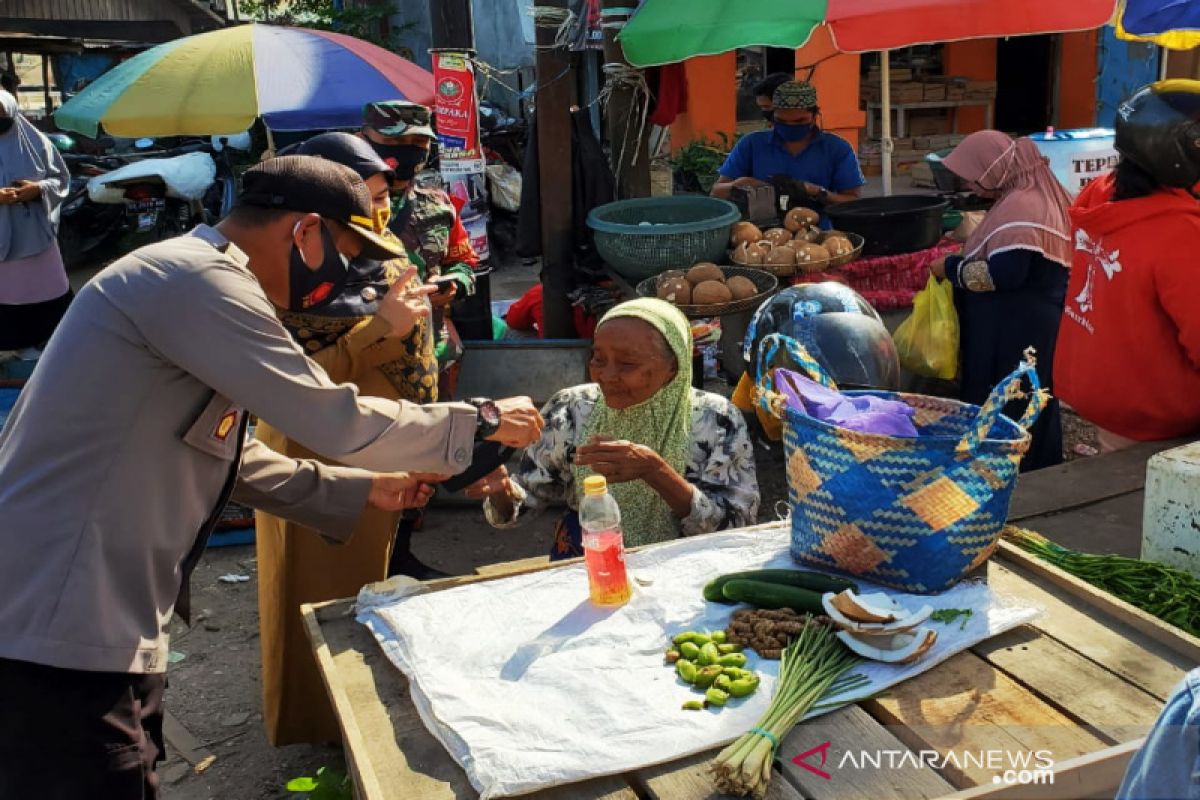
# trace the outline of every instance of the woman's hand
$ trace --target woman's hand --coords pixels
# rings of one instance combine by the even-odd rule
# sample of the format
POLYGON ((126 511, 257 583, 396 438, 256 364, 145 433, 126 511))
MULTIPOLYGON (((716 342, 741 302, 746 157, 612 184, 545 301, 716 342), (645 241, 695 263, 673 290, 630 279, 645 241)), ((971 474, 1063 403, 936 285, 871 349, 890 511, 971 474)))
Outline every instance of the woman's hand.
POLYGON ((410 266, 391 286, 379 305, 376 315, 387 321, 391 329, 388 334, 388 338, 406 338, 416 326, 419 320, 430 315, 430 302, 428 298, 437 289, 427 285, 412 288, 408 285, 416 273, 416 268, 410 266))
POLYGON ((462 490, 463 495, 471 499, 480 500, 499 497, 511 499, 516 495, 508 471, 504 466, 500 466, 494 471, 462 490))
POLYGON ((946 256, 941 256, 930 264, 929 268, 931 275, 939 279, 946 279, 946 256))
POLYGON ((13 185, 15 199, 14 203, 27 203, 36 201, 42 196, 42 189, 39 183, 27 180, 17 180, 13 185))
POLYGON ((587 444, 576 448, 575 463, 580 466, 586 466, 596 473, 603 476, 611 483, 619 483, 637 480, 649 480, 665 468, 669 468, 660 456, 649 447, 622 440, 616 440, 603 437, 595 437, 587 444))
POLYGON ((371 489, 368 496, 368 502, 371 506, 386 511, 393 511, 424 507, 432 497, 434 490, 433 484, 446 480, 449 476, 426 473, 397 472, 376 474, 373 478, 371 489))

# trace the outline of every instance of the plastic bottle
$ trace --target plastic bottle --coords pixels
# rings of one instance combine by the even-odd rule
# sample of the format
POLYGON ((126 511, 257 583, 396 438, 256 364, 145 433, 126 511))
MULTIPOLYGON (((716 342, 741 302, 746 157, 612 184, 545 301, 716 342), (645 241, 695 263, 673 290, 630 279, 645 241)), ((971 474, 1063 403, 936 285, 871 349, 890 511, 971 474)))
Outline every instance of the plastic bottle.
POLYGON ((584 496, 580 504, 579 514, 591 602, 603 606, 618 606, 628 602, 632 594, 625 566, 623 538, 620 522, 620 510, 614 498, 608 493, 606 479, 602 476, 590 476, 584 479, 584 496))

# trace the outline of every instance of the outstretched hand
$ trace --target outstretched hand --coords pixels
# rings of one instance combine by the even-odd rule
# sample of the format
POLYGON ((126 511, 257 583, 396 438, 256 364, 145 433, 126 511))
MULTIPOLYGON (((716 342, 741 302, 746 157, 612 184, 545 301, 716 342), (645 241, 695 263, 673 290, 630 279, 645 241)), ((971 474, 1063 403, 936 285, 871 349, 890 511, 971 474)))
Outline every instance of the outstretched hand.
POLYGON ((393 511, 424 507, 432 497, 435 489, 434 484, 445 480, 450 476, 427 473, 396 472, 375 474, 367 501, 371 506, 386 511, 393 511))

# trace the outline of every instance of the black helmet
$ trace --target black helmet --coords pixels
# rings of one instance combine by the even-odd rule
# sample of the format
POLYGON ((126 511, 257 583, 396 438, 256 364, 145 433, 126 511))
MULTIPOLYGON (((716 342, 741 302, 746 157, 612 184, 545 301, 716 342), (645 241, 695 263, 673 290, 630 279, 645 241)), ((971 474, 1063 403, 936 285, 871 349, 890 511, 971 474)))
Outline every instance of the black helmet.
MULTIPOLYGON (((780 333, 800 342, 841 388, 896 390, 899 386, 900 372, 898 358, 893 341, 877 312, 862 296, 844 284, 833 282, 788 287, 763 303, 755 313, 747 330, 742 350, 749 374, 755 377, 759 344, 769 334, 780 333)), ((781 350, 771 366, 797 367, 781 350)))
POLYGON ((1200 181, 1200 81, 1176 79, 1163 81, 1145 86, 1118 107, 1115 124, 1115 147, 1121 154, 1143 170, 1162 186, 1189 189, 1200 181))

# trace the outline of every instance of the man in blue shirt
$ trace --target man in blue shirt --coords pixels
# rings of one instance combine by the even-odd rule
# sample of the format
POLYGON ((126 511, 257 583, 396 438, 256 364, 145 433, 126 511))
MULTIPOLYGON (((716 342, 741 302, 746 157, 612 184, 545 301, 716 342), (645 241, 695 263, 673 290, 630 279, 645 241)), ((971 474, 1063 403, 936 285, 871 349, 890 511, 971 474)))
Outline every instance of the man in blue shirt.
POLYGON ((734 187, 772 185, 791 198, 791 205, 823 205, 845 202, 858 198, 865 181, 855 151, 847 141, 836 135, 822 131, 816 123, 819 112, 816 89, 806 82, 792 81, 778 86, 773 97, 774 121, 772 129, 747 134, 736 145, 719 171, 719 179, 712 191, 713 196, 728 200, 734 187))

